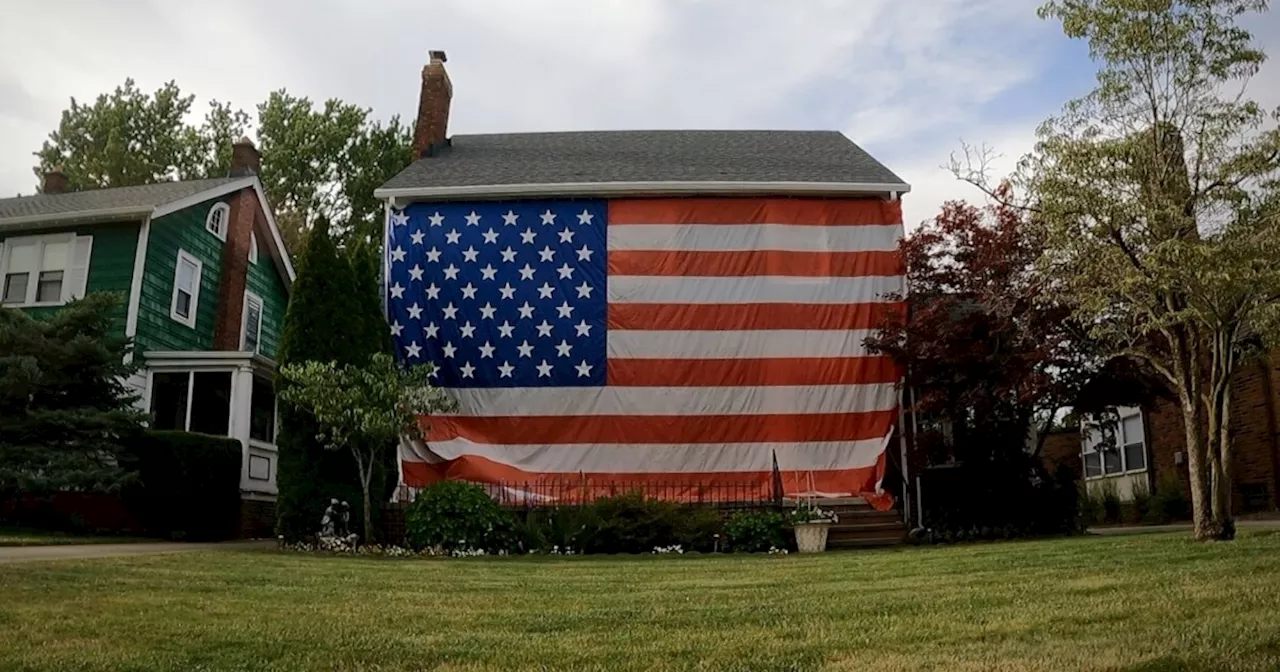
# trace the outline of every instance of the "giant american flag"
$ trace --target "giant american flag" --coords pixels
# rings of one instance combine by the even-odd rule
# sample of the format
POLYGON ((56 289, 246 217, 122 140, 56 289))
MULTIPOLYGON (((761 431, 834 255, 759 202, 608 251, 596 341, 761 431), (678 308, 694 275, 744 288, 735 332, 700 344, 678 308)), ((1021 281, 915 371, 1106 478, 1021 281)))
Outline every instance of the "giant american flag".
POLYGON ((388 322, 400 356, 408 365, 435 364, 435 380, 460 402, 456 415, 430 418, 425 442, 406 443, 401 450, 403 483, 418 487, 446 477, 497 485, 572 482, 591 484, 749 484, 766 494, 779 480, 786 495, 862 495, 881 504, 886 452, 897 419, 899 370, 889 358, 868 353, 862 342, 887 310, 901 307, 886 297, 903 289, 903 262, 896 246, 903 233, 900 203, 877 199, 673 198, 669 199, 495 201, 420 203, 389 210, 385 247, 388 322))

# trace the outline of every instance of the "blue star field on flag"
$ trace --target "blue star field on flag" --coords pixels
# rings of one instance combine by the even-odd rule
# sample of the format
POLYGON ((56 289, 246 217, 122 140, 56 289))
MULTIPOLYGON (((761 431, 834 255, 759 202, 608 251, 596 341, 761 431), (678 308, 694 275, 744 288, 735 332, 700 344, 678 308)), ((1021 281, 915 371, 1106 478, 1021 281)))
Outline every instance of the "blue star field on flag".
POLYGON ((602 386, 606 379, 606 230, 607 208, 605 200, 414 204, 390 211, 385 248, 388 324, 400 358, 410 366, 433 362, 438 369, 433 381, 444 387, 529 387, 602 386))

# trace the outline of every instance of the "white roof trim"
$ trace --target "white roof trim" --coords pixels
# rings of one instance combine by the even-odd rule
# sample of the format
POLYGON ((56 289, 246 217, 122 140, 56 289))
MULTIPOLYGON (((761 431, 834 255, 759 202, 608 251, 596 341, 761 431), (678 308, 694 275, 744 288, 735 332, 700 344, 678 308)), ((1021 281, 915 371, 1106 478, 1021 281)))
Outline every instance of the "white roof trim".
POLYGON ((152 214, 152 218, 158 218, 225 194, 231 193, 250 186, 254 183, 255 178, 249 177, 229 182, 207 190, 173 201, 157 206, 152 214))
POLYGON ((612 196, 645 195, 742 194, 814 195, 891 195, 909 192, 912 187, 904 183, 866 183, 709 181, 667 181, 663 182, 617 182, 549 183, 496 185, 470 185, 439 187, 385 188, 374 190, 374 197, 393 200, 410 200, 434 198, 487 198, 529 196, 612 196))
POLYGON ((265 191, 259 179, 255 175, 252 179, 253 187, 258 197, 260 206, 266 218, 271 236, 270 242, 273 252, 272 256, 282 266, 286 273, 286 285, 290 286, 296 278, 296 272, 292 264, 271 208, 266 198, 265 191))
POLYGON ((151 214, 153 210, 150 206, 124 206, 120 207, 99 209, 14 217, 0 219, 0 228, 7 228, 28 225, 40 225, 44 224, 53 225, 58 225, 86 220, 120 220, 141 219, 151 214))

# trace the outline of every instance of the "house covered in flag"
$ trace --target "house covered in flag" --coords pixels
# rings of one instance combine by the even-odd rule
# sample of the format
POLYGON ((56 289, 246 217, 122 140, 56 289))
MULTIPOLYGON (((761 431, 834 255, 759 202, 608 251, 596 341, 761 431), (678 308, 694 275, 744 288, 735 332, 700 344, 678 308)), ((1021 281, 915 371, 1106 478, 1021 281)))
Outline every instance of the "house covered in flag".
POLYGON ((446 135, 452 91, 443 52, 433 52, 423 73, 413 146, 417 160, 374 193, 386 202, 385 273, 387 319, 401 358, 409 365, 435 365, 435 378, 460 401, 456 416, 431 418, 425 443, 401 447, 402 481, 412 489, 440 479, 465 479, 535 496, 571 483, 576 492, 660 484, 672 498, 693 498, 716 492, 768 495, 861 496, 887 507, 885 473, 898 440, 900 372, 887 357, 869 355, 862 342, 904 289, 904 268, 896 246, 903 233, 900 198, 911 187, 838 131, 628 131, 446 135))

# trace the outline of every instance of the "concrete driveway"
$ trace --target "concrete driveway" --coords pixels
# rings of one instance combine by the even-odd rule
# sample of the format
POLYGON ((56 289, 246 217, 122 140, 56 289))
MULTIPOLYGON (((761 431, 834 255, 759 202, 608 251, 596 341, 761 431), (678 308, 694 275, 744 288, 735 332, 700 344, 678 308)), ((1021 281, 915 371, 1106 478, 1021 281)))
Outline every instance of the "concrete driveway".
POLYGON ((253 540, 210 543, 186 543, 172 542, 104 544, 64 545, 7 547, 0 547, 0 564, 35 561, 46 561, 70 559, 83 559, 205 551, 264 549, 274 548, 278 542, 274 540, 253 540))

